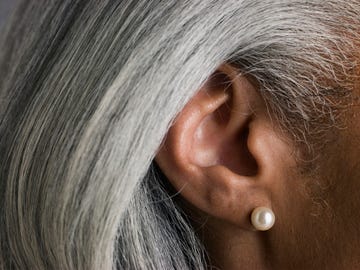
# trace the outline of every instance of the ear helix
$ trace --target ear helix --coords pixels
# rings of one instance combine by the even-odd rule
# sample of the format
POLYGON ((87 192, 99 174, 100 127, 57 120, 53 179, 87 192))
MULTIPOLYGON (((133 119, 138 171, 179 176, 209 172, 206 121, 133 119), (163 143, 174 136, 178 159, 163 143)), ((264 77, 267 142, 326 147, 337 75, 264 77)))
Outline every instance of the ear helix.
POLYGON ((251 222, 253 226, 256 230, 262 231, 266 231, 272 228, 275 222, 275 216, 273 212, 270 208, 264 207, 257 207, 252 211, 251 218, 251 222))

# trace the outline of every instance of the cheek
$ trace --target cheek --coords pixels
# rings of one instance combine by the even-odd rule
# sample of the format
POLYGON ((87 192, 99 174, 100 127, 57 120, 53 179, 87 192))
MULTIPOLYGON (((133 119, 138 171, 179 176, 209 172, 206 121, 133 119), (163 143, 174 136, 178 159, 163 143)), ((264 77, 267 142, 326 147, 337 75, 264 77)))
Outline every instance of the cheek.
POLYGON ((277 190, 281 195, 282 199, 276 202, 276 211, 277 223, 271 236, 272 248, 276 260, 277 269, 286 269, 285 265, 291 265, 287 269, 352 269, 353 265, 358 265, 360 256, 360 216, 357 211, 360 207, 360 168, 359 164, 360 150, 360 143, 354 135, 355 131, 349 131, 337 134, 336 139, 323 148, 324 158, 319 158, 317 174, 305 176, 295 172, 289 172, 281 188, 277 190))
POLYGON ((275 269, 322 269, 323 263, 323 259, 328 256, 327 249, 333 245, 328 236, 332 233, 328 231, 334 227, 330 225, 331 220, 328 215, 329 211, 325 206, 327 204, 320 203, 320 199, 314 200, 309 194, 309 186, 304 184, 309 180, 304 178, 299 177, 294 174, 289 174, 287 179, 288 183, 278 192, 282 192, 282 202, 277 202, 276 211, 276 225, 271 236, 273 245, 272 249, 277 262, 274 261, 275 269))
POLYGON ((360 87, 353 92, 356 97, 353 106, 343 113, 341 117, 344 122, 343 128, 330 131, 328 141, 319 152, 319 159, 313 162, 313 168, 317 168, 316 173, 311 175, 297 168, 290 171, 281 177, 281 184, 277 188, 274 208, 276 216, 276 224, 269 235, 269 249, 274 260, 274 269, 360 269, 360 216, 359 212, 360 206, 360 87))
POLYGON ((336 153, 333 154, 333 160, 328 161, 328 167, 333 165, 333 169, 326 175, 333 180, 333 186, 329 193, 329 205, 333 210, 337 226, 339 229, 338 234, 339 245, 341 245, 344 250, 351 253, 360 260, 360 216, 359 212, 360 206, 360 142, 359 138, 360 138, 360 118, 356 120, 357 125, 349 125, 347 129, 343 131, 339 138, 339 145, 336 153))
POLYGON ((357 213, 360 208, 360 104, 356 104, 350 109, 346 115, 346 128, 339 132, 337 143, 334 151, 332 151, 332 158, 328 160, 325 166, 334 168, 331 170, 324 170, 324 173, 328 178, 333 179, 333 188, 331 192, 330 204, 337 216, 342 217, 341 222, 345 223, 347 228, 356 232, 356 236, 359 237, 360 227, 360 214, 357 213))

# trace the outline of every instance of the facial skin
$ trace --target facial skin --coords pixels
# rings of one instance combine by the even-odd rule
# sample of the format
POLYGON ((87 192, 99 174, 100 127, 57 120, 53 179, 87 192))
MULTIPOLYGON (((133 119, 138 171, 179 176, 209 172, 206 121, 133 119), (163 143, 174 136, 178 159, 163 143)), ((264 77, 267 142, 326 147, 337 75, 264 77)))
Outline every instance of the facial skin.
MULTIPOLYGON (((360 207, 360 168, 359 164, 360 148, 360 109, 356 97, 360 94, 358 86, 354 90, 354 103, 342 113, 343 127, 330 129, 325 135, 326 143, 317 149, 316 170, 309 171, 303 162, 300 153, 286 133, 281 132, 256 89, 255 85, 246 77, 236 76, 235 70, 227 64, 218 69, 231 80, 231 85, 213 81, 206 84, 177 117, 156 157, 156 161, 173 186, 181 193, 181 203, 194 220, 194 226, 209 253, 211 264, 219 268, 228 270, 245 269, 360 269, 360 215, 358 211, 360 207), (251 211, 258 206, 270 207, 276 215, 276 222, 273 228, 265 232, 255 231, 250 222, 251 211)), ((221 76, 214 80, 226 81, 221 76)))

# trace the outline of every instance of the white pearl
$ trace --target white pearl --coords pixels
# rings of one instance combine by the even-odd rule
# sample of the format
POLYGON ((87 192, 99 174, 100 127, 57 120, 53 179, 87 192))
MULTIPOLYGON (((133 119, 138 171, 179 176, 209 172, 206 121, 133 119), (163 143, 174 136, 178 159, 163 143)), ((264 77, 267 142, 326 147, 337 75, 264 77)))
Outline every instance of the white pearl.
POLYGON ((266 207, 257 207, 252 211, 251 218, 251 222, 254 227, 258 230, 263 231, 269 230, 274 225, 275 221, 275 216, 272 210, 266 207))

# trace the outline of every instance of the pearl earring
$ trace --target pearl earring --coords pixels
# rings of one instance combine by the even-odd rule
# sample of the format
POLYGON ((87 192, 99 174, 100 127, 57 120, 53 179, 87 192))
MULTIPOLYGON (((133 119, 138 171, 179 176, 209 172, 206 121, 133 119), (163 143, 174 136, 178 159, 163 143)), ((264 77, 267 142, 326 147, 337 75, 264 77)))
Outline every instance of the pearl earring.
POLYGON ((265 231, 271 229, 275 222, 275 216, 273 212, 270 208, 264 207, 257 207, 252 211, 251 218, 251 222, 255 229, 261 231, 265 231))

